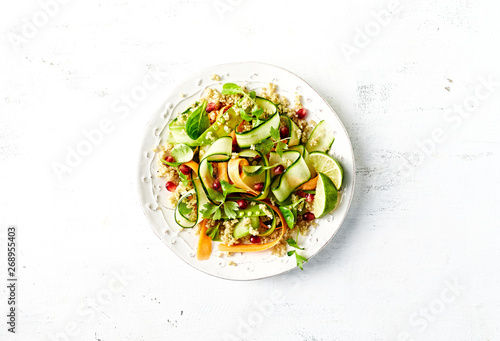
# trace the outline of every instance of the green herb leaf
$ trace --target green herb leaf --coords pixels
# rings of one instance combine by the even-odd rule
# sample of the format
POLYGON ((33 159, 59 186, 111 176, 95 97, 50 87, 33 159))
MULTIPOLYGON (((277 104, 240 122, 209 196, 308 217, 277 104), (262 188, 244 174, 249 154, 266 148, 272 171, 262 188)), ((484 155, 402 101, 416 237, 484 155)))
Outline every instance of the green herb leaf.
MULTIPOLYGON (((202 217, 205 219, 207 219, 215 213, 219 208, 219 206, 217 206, 211 203, 206 203, 200 211, 202 213, 202 217)), ((216 220, 218 219, 213 219, 216 220)))
POLYGON ((279 129, 272 127, 271 128, 271 137, 276 141, 280 141, 281 139, 279 131, 279 129))
POLYGON ((256 106, 255 106, 252 111, 251 114, 256 117, 259 118, 260 118, 260 116, 264 113, 263 109, 256 106))
POLYGON ((186 131, 188 136, 192 139, 196 139, 201 136, 204 131, 210 127, 210 121, 208 115, 206 112, 207 101, 203 100, 202 104, 195 109, 190 115, 187 120, 186 125, 186 131))
POLYGON ((177 170, 178 174, 184 186, 187 186, 190 181, 191 181, 193 180, 189 180, 186 175, 184 175, 178 168, 177 170))
POLYGON ((297 265, 302 271, 303 269, 303 264, 304 262, 308 262, 307 258, 304 257, 295 252, 297 265))
POLYGON ((281 158, 282 156, 284 151, 288 149, 288 145, 286 143, 279 141, 276 146, 276 152, 281 158))
POLYGON ((274 145, 274 144, 271 140, 267 139, 256 145, 255 146, 255 150, 259 151, 263 154, 265 155, 269 154, 274 145))
POLYGON ((243 193, 246 191, 235 186, 224 180, 221 180, 220 182, 223 193, 224 199, 224 201, 228 194, 235 193, 243 193))
POLYGON ((287 239, 286 241, 288 244, 289 245, 297 249, 304 250, 303 248, 300 248, 295 240, 291 238, 287 239))
POLYGON ((235 203, 233 202, 225 202, 224 207, 223 205, 225 215, 230 219, 235 219, 237 215, 236 214, 235 210, 229 205, 227 204, 231 203, 235 203))
POLYGON ((288 251, 287 254, 289 256, 293 255, 293 253, 294 255, 296 251, 294 250, 290 250, 292 251, 288 251))
POLYGON ((209 172, 212 177, 213 177, 213 167, 211 162, 207 162, 209 172))
POLYGON ((220 233, 219 229, 220 225, 220 224, 219 222, 217 225, 210 228, 206 231, 206 235, 210 237, 213 241, 220 241, 219 235, 220 233))
POLYGON ((254 100, 255 100, 256 96, 256 92, 255 91, 251 91, 249 94, 250 98, 254 100))
POLYGON ((233 83, 226 83, 223 85, 222 92, 220 92, 224 95, 234 95, 238 94, 247 95, 245 91, 239 86, 233 83))
POLYGON ((219 206, 217 206, 217 209, 214 213, 212 219, 215 220, 220 220, 222 215, 222 213, 219 206))
POLYGON ((290 229, 293 229, 295 227, 296 221, 296 216, 291 208, 290 208, 286 206, 279 206, 279 208, 281 212, 282 213, 286 223, 290 229))
POLYGON ((225 199, 224 195, 222 193, 211 188, 207 188, 207 191, 210 197, 214 200, 220 202, 224 201, 225 199))
POLYGON ((247 114, 244 110, 240 108, 239 111, 240 116, 246 121, 248 122, 252 121, 252 116, 247 114))

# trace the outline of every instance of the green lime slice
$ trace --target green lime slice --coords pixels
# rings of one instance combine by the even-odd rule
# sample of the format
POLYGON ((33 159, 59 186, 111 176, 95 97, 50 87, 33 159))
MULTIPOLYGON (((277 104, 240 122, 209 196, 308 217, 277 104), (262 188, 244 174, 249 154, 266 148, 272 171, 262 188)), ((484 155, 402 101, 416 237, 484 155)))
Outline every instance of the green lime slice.
POLYGON ((332 211, 336 207, 337 203, 338 196, 336 187, 332 181, 329 177, 322 173, 318 173, 318 180, 316 190, 316 192, 313 203, 313 208, 312 212, 316 218, 320 218, 325 215, 332 211))
POLYGON ((321 173, 329 177, 334 184, 337 189, 341 188, 343 177, 343 171, 342 167, 339 162, 329 155, 323 152, 311 152, 308 157, 308 160, 316 171, 316 172, 321 173))

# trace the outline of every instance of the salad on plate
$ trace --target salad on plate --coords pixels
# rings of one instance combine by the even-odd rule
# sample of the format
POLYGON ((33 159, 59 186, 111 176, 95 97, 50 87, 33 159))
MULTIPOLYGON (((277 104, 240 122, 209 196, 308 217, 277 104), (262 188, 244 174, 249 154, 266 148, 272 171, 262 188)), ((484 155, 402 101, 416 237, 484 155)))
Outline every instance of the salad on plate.
POLYGON ((224 83, 221 91, 207 86, 200 98, 169 122, 167 141, 156 148, 160 163, 157 175, 165 179, 165 185, 176 222, 182 229, 192 229, 198 235, 197 260, 206 260, 211 256, 213 246, 217 245, 218 251, 228 253, 269 251, 278 256, 295 256, 300 269, 307 259, 299 254, 302 249, 298 242, 298 234, 307 235, 310 229, 316 226, 316 221, 334 210, 339 202, 342 186, 343 171, 339 162, 328 154, 335 140, 333 132, 325 121, 317 122, 307 119, 308 110, 302 107, 300 96, 296 96, 293 107, 285 96, 278 95, 274 83, 256 93, 234 83, 224 83))

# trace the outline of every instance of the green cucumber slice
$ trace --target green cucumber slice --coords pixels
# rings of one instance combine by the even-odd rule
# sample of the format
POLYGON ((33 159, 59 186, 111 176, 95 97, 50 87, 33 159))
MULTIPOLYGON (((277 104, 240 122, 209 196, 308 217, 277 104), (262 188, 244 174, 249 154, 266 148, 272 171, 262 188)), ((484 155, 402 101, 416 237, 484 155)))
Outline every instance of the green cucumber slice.
POLYGON ((253 158, 260 155, 257 151, 249 149, 247 149, 240 151, 241 152, 237 155, 241 157, 253 158))
POLYGON ((265 112, 267 112, 271 115, 273 115, 277 113, 277 106, 271 101, 267 99, 257 96, 255 100, 256 103, 258 107, 262 108, 265 112))
POLYGON ((289 147, 289 150, 295 150, 300 152, 303 157, 305 157, 305 153, 307 152, 305 149, 304 145, 297 145, 289 147))
POLYGON ((285 157, 291 156, 297 159, 277 178, 272 182, 271 189, 278 201, 282 202, 298 187, 309 180, 311 176, 309 169, 304 159, 298 151, 288 151, 282 154, 285 157))
POLYGON ((271 128, 279 129, 280 117, 278 112, 258 126, 248 131, 241 133, 236 132, 236 138, 238 145, 242 148, 248 148, 252 145, 255 145, 270 137, 271 135, 271 128))
POLYGON ((241 219, 235 226, 233 233, 233 237, 237 239, 243 238, 244 237, 250 234, 249 229, 250 231, 250 227, 252 227, 257 230, 260 225, 259 217, 250 217, 250 224, 247 223, 245 219, 241 219))
POLYGON ((211 189, 214 181, 215 180, 210 172, 209 167, 209 162, 224 162, 229 160, 231 156, 232 150, 232 139, 229 135, 218 139, 210 146, 204 155, 204 157, 200 163, 198 172, 201 183, 205 193, 211 202, 215 203, 217 201, 213 197, 208 189, 211 189))
POLYGON ((319 122, 317 126, 313 130, 306 145, 306 150, 309 152, 317 151, 326 152, 330 149, 335 139, 331 130, 331 129, 325 120, 319 122))
POLYGON ((197 222, 195 219, 195 221, 189 220, 188 216, 191 212, 191 209, 188 209, 185 200, 192 195, 196 195, 195 190, 190 190, 183 195, 179 200, 176 206, 174 214, 175 221, 183 228, 191 228, 195 226, 197 222))
POLYGON ((211 144, 217 139, 224 136, 227 136, 242 120, 241 116, 231 107, 214 122, 196 141, 197 145, 202 145, 211 144))

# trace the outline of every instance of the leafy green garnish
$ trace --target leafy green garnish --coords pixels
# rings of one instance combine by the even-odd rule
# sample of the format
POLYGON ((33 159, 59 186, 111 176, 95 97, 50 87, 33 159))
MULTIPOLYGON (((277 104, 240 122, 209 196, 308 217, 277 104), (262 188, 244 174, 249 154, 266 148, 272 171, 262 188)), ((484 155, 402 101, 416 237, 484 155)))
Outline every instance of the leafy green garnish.
POLYGON ((240 116, 246 121, 249 122, 253 120, 252 116, 247 114, 244 110, 240 108, 239 111, 240 116))
POLYGON ((224 212, 228 218, 233 219, 237 218, 235 217, 237 216, 235 210, 236 212, 239 208, 237 203, 233 201, 226 201, 224 204, 224 212))
POLYGON ((279 165, 283 163, 277 163, 279 164, 274 164, 270 166, 254 165, 256 166, 243 166, 242 168, 245 174, 249 176, 253 176, 262 174, 265 170, 271 169, 277 167, 275 166, 279 165))
POLYGON ((222 92, 220 92, 224 95, 238 95, 238 94, 242 95, 247 96, 250 98, 251 98, 249 94, 248 94, 239 86, 233 83, 226 83, 223 85, 222 92))
POLYGON ((214 177, 213 172, 213 167, 211 162, 207 162, 208 169, 211 176, 214 177))
POLYGON ((264 155, 266 155, 270 153, 272 148, 273 148, 274 144, 271 140, 267 139, 255 145, 255 150, 259 151, 264 155))
POLYGON ((221 207, 223 206, 224 214, 231 219, 236 218, 236 212, 239 208, 236 202, 232 201, 226 201, 227 194, 236 193, 246 192, 245 191, 231 184, 224 180, 219 182, 221 182, 222 193, 218 191, 214 190, 210 188, 207 189, 209 196, 216 201, 221 203, 218 205, 208 203, 204 205, 203 209, 201 209, 202 217, 205 219, 212 217, 213 220, 217 220, 221 219, 222 215, 221 207))
POLYGON ((219 226, 220 228, 220 223, 218 223, 218 224, 210 228, 206 231, 206 235, 210 237, 213 241, 220 241, 219 234, 220 236, 219 226))
POLYGON ((178 168, 177 170, 178 174, 180 179, 184 186, 187 186, 190 181, 193 181, 189 179, 188 179, 186 175, 184 175, 178 168))
POLYGON ((210 120, 206 111, 207 101, 204 99, 200 106, 197 107, 190 115, 187 120, 186 125, 186 132, 188 136, 192 139, 196 140, 197 138, 201 136, 204 131, 209 128, 210 124, 210 120))
POLYGON ((221 180, 220 182, 223 193, 224 199, 225 200, 228 194, 235 193, 243 193, 246 191, 235 186, 224 180, 221 180))
POLYGON ((277 129, 273 127, 271 127, 271 135, 272 139, 276 142, 276 152, 281 158, 285 149, 286 150, 288 149, 288 145, 284 142, 280 135, 279 129, 277 129))
POLYGON ((286 241, 288 244, 289 245, 297 249, 304 250, 304 248, 300 248, 295 240, 291 238, 287 239, 286 241))
POLYGON ((303 264, 304 262, 308 262, 308 260, 304 257, 300 255, 295 251, 297 250, 287 251, 287 255, 290 256, 294 254, 295 254, 296 258, 296 262, 298 267, 302 270, 303 270, 303 264))

